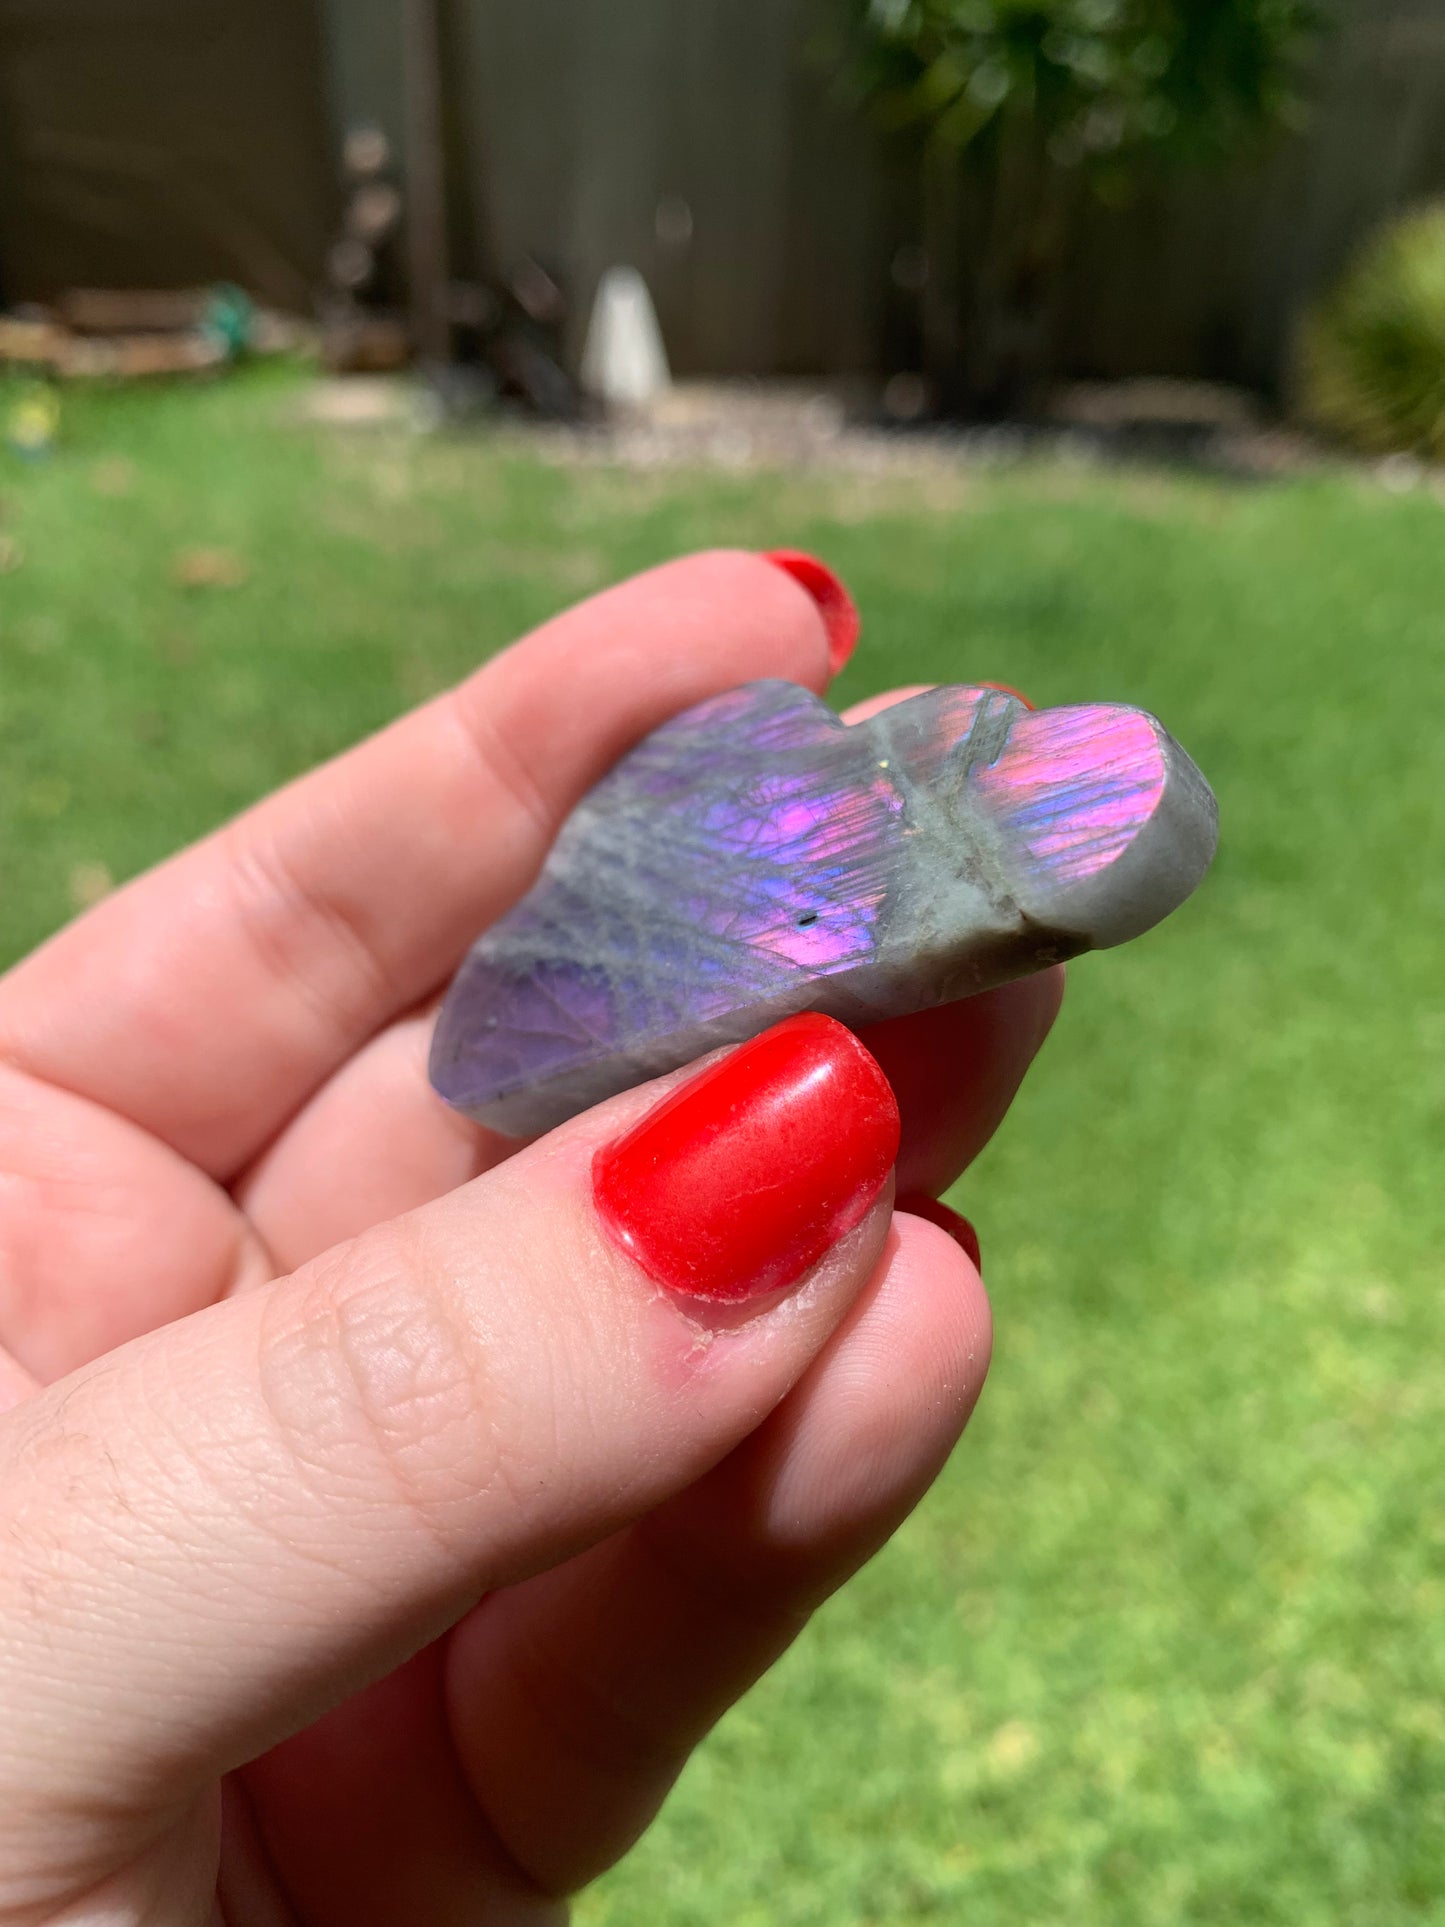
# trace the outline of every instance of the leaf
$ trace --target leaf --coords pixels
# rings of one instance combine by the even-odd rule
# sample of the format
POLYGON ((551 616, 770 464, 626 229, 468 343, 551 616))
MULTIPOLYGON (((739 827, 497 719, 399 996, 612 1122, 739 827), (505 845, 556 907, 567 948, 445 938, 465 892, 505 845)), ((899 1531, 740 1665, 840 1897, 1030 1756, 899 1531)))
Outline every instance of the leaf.
POLYGON ((72 906, 77 912, 91 908, 114 889, 114 880, 108 867, 100 860, 78 862, 72 866, 67 881, 67 893, 72 906))
POLYGON ((249 578, 249 566, 243 558, 231 551, 220 548, 196 548, 179 552, 173 560, 171 572, 173 581, 180 587, 196 590, 232 590, 242 587, 249 578))
POLYGON ((130 495, 136 485, 138 471, 134 462, 125 456, 110 456, 97 463, 91 473, 91 483, 96 492, 105 497, 118 498, 130 495))

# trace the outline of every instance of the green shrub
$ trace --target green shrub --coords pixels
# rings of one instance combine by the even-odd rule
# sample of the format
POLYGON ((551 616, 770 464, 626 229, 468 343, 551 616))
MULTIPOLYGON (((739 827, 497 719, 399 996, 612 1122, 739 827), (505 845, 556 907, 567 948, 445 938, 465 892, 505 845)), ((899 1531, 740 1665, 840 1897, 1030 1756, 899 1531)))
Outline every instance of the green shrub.
POLYGON ((1307 419, 1353 447, 1368 453, 1408 452, 1445 460, 1445 201, 1428 204, 1391 224, 1369 244, 1335 291, 1309 316, 1302 334, 1300 365, 1301 404, 1307 419))
POLYGON ((885 128, 917 142, 925 161, 923 238, 933 271, 924 329, 928 372, 958 406, 1010 411, 1051 375, 1051 306, 1087 193, 1117 202, 1166 162, 1228 162, 1273 128, 1299 122, 1307 56, 1332 0, 832 0, 842 27, 842 65, 855 99, 885 128))
POLYGON ((1097 181, 1110 181, 1163 152, 1229 158, 1252 133, 1296 111, 1299 62, 1326 10, 1319 0, 837 0, 852 31, 855 76, 886 125, 919 125, 935 140, 957 149, 984 143, 1003 130, 1011 114, 1021 114, 1037 126, 1055 165, 1084 170, 1097 181))

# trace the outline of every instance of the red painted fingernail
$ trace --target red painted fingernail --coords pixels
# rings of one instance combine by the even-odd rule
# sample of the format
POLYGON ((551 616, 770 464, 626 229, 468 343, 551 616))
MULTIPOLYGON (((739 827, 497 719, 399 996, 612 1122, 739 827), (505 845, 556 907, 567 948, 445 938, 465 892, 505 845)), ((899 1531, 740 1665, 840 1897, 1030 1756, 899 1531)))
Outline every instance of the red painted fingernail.
POLYGON ((975 686, 991 689, 1012 696, 1031 711, 1037 711, 1037 705, 1015 688, 1000 682, 986 681, 975 686))
POLYGON ((965 1252, 981 1276, 981 1254, 977 1232, 969 1220, 942 1203, 924 1194, 910 1194, 896 1201, 896 1209, 925 1219, 943 1229, 965 1252))
POLYGON ((765 553, 764 558, 787 573, 803 587, 819 607, 828 639, 830 672, 837 675, 855 652, 861 631, 861 616, 850 594, 838 576, 821 561, 803 552, 780 550, 765 553))
POLYGON ((900 1130, 897 1102, 878 1064, 853 1034, 831 1018, 811 1013, 784 1021, 742 1046, 673 1093, 620 1140, 598 1152, 593 1165, 594 1194, 604 1226, 650 1277, 677 1293, 721 1301, 741 1300, 795 1284, 868 1214, 896 1159, 900 1130))

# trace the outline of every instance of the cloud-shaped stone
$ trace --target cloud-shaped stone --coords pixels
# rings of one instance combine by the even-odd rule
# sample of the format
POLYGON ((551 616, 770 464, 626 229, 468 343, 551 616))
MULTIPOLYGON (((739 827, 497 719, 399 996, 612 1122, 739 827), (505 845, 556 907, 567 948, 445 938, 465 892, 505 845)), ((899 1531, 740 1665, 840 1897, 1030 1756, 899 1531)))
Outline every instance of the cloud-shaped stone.
POLYGON ((819 698, 787 682, 759 682, 706 702, 657 729, 593 789, 566 824, 533 891, 474 945, 447 994, 433 1041, 431 1079, 447 1102, 508 1135, 539 1133, 612 1094, 802 1010, 820 1010, 856 1027, 953 999, 1093 948, 1116 945, 1150 928, 1186 899, 1208 869, 1218 833, 1214 797, 1196 767, 1153 717, 1132 708, 1097 705, 1033 712, 1013 696, 984 688, 938 688, 848 727, 819 698))

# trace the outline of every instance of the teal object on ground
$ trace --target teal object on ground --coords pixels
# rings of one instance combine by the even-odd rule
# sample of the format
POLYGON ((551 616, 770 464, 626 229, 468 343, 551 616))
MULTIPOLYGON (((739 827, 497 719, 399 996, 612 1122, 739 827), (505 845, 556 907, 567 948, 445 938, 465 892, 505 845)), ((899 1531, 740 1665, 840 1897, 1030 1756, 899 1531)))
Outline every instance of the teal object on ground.
POLYGON ((221 283, 210 293, 200 325, 203 335, 218 346, 228 359, 236 359, 245 353, 250 345, 256 314, 255 304, 245 291, 234 284, 221 283))

